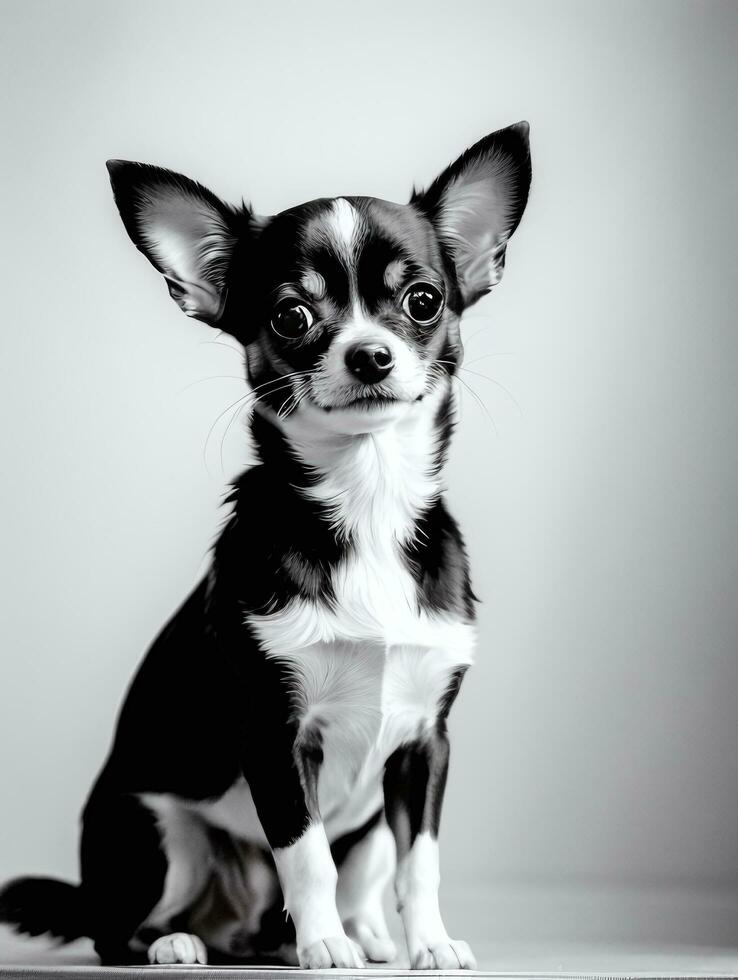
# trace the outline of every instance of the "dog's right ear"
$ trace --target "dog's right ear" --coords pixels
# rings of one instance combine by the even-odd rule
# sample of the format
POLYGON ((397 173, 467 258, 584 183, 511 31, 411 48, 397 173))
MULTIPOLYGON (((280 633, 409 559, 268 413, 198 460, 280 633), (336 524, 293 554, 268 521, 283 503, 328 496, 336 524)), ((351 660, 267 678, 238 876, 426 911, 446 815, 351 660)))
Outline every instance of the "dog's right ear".
POLYGON ((131 240, 165 278, 170 294, 186 315, 216 326, 225 308, 227 274, 238 238, 237 212, 221 201, 205 187, 175 172, 139 163, 111 159, 107 164, 116 204, 131 240))

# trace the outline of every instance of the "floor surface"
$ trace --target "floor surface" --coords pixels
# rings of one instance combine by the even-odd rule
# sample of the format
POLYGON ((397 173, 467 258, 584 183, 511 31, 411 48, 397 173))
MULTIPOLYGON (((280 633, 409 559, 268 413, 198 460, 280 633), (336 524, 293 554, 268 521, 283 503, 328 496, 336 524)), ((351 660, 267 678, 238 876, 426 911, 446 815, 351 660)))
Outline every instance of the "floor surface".
MULTIPOLYGON (((725 977, 738 978, 738 895, 711 890, 700 893, 666 889, 621 889, 574 886, 566 888, 499 887, 495 889, 467 886, 457 891, 447 887, 444 904, 449 932, 469 941, 477 957, 480 973, 501 977, 725 977)), ((47 938, 28 940, 0 927, 0 976, 5 980, 51 980, 55 977, 109 980, 164 976, 169 980, 276 980, 315 976, 317 972, 285 969, 170 966, 135 968, 100 968, 88 940, 81 940, 66 947, 54 947, 47 938)), ((400 976, 406 972, 406 963, 400 961, 387 970, 331 971, 332 976, 400 976)))

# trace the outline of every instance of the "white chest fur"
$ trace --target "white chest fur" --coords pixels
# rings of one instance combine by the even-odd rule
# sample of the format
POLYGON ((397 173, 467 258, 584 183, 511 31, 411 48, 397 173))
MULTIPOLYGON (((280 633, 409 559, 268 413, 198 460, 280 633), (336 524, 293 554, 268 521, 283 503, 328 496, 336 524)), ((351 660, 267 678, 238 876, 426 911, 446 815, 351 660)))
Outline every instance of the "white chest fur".
POLYGON ((442 492, 435 459, 438 435, 435 419, 445 391, 441 387, 421 403, 406 406, 406 414, 385 429, 356 436, 321 431, 312 416, 301 409, 280 423, 293 449, 315 475, 315 483, 302 493, 323 505, 337 536, 348 542, 347 555, 331 572, 332 596, 322 600, 295 599, 275 613, 247 617, 265 649, 273 656, 292 656, 311 644, 348 640, 449 648, 459 641, 456 636, 439 635, 456 630, 460 622, 419 610, 416 586, 401 552, 416 532, 416 519, 442 492))
POLYGON ((381 643, 337 641, 312 645, 293 658, 285 658, 294 679, 293 697, 301 726, 318 729, 321 733, 324 758, 319 779, 319 802, 324 821, 329 825, 334 820, 350 826, 367 809, 376 808, 381 801, 381 780, 386 760, 399 745, 415 738, 436 721, 439 702, 447 691, 452 671, 471 660, 471 636, 465 635, 465 645, 451 649, 409 645, 386 646, 381 643))
MULTIPOLYGON (((302 726, 316 726, 322 734, 324 756, 319 778, 319 804, 328 837, 331 841, 361 825, 383 805, 382 778, 385 761, 396 747, 412 739, 436 720, 439 702, 448 688, 453 669, 472 663, 474 636, 472 625, 428 620, 420 625, 419 636, 430 641, 435 630, 436 643, 410 644, 387 644, 378 640, 357 641, 344 639, 313 643, 290 652, 270 653, 288 665, 293 680, 292 695, 296 714, 302 726)), ((240 779, 217 801, 186 805, 212 824, 223 828, 243 839, 267 846, 246 781, 240 779)))
POLYGON ((381 792, 381 777, 385 760, 399 745, 414 738, 437 720, 438 708, 456 668, 472 663, 474 633, 472 625, 457 618, 420 609, 416 584, 401 553, 404 545, 414 532, 416 515, 441 492, 432 462, 436 436, 433 420, 437 405, 431 403, 415 409, 404 422, 385 431, 358 438, 318 440, 297 420, 289 434, 294 446, 319 477, 308 493, 326 506, 337 532, 352 542, 346 557, 332 570, 332 600, 295 599, 271 614, 247 617, 267 657, 282 661, 291 676, 295 714, 303 728, 318 727, 323 740, 324 759, 319 779, 320 810, 326 823, 352 806, 365 807, 367 798, 381 792))
MULTIPOLYGON (((268 656, 285 664, 291 677, 295 714, 303 728, 318 728, 322 736, 324 759, 319 778, 319 806, 330 835, 332 822, 339 833, 358 825, 381 805, 381 779, 385 761, 398 746, 413 739, 436 722, 439 703, 448 689, 455 668, 472 664, 475 635, 473 625, 431 615, 409 605, 398 577, 387 577, 378 589, 356 589, 356 605, 331 607, 300 600, 271 616, 249 618, 268 656)), ((352 589, 351 570, 341 573, 352 589)))

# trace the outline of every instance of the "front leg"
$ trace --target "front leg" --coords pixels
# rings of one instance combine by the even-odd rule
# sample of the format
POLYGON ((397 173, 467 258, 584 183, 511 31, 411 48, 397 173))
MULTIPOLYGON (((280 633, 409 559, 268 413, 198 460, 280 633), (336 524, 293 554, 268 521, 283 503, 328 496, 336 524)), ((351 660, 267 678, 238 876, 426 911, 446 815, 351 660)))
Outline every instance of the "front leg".
POLYGON ((440 717, 434 728, 413 742, 397 749, 387 762, 384 782, 386 815, 395 837, 398 857, 395 884, 398 911, 401 915, 412 969, 476 969, 476 961, 467 943, 449 938, 440 913, 438 891, 440 882, 438 836, 441 808, 448 767, 449 746, 444 717, 440 717))
POLYGON ((284 897, 285 908, 294 922, 299 963, 302 968, 319 969, 334 967, 353 969, 364 967, 359 948, 345 933, 336 906, 337 873, 318 808, 318 780, 322 759, 319 731, 304 729, 290 717, 287 705, 284 710, 273 711, 263 720, 268 729, 260 733, 259 743, 250 746, 244 762, 244 774, 249 784, 258 815, 273 854, 284 897))
POLYGON ((295 923, 298 959, 300 966, 307 969, 323 969, 333 967, 356 969, 364 967, 360 949, 345 933, 336 906, 336 891, 337 875, 322 822, 313 822, 292 844, 272 849, 285 900, 285 907, 295 923))

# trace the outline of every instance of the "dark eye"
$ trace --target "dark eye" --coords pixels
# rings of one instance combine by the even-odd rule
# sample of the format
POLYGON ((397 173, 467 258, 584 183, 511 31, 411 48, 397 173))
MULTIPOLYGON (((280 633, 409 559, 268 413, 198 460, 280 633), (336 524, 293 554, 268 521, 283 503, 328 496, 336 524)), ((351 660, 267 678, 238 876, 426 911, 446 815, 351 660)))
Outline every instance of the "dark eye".
POLYGON ((438 288, 429 283, 415 283, 406 293, 403 299, 402 306, 406 314, 417 323, 423 325, 432 323, 439 315, 443 307, 443 297, 438 288))
POLYGON ((285 300, 276 307, 271 320, 272 330, 283 339, 294 340, 298 339, 305 334, 314 321, 313 315, 308 307, 293 300, 285 300))

